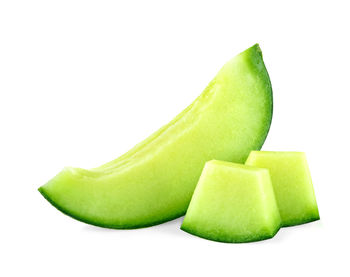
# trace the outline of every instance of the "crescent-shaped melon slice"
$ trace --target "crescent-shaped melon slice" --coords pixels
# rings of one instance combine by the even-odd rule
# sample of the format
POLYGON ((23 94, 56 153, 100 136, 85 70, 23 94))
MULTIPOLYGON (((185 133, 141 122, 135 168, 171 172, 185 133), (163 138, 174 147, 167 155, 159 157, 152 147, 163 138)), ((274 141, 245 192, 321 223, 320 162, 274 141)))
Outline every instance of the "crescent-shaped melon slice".
POLYGON ((119 158, 100 167, 89 170, 78 168, 66 168, 39 189, 43 196, 59 210, 72 217, 87 223, 105 227, 126 229, 150 226, 176 218, 185 213, 205 162, 214 159, 240 163, 244 163, 251 150, 260 149, 268 133, 272 116, 272 91, 269 77, 263 62, 261 50, 258 45, 254 45, 231 60, 223 67, 198 98, 172 121, 119 158))

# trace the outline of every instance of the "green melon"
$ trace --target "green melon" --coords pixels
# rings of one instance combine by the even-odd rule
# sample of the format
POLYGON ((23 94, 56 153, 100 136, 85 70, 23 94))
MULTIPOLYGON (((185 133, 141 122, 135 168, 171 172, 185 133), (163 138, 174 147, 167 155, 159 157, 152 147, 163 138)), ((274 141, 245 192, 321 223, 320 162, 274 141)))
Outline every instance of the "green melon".
POLYGON ((252 151, 247 159, 246 164, 263 168, 267 168, 270 172, 271 177, 282 221, 282 226, 289 226, 301 224, 317 220, 320 218, 319 213, 311 178, 305 154, 301 152, 286 152, 252 151))
POLYGON ((100 226, 114 228, 138 228, 158 224, 179 217, 185 213, 205 162, 212 159, 217 159, 244 163, 251 150, 260 149, 268 133, 272 116, 272 91, 269 77, 263 62, 261 50, 258 45, 254 45, 231 60, 223 67, 198 98, 172 121, 119 158, 100 167, 89 170, 67 167, 39 189, 43 196, 57 208, 68 215, 84 222, 100 226))
POLYGON ((268 170, 243 165, 220 161, 209 161, 206 164, 194 193, 182 225, 181 229, 197 236, 212 240, 224 242, 247 242, 260 240, 270 238, 276 234, 280 227, 281 221, 272 186, 268 170))

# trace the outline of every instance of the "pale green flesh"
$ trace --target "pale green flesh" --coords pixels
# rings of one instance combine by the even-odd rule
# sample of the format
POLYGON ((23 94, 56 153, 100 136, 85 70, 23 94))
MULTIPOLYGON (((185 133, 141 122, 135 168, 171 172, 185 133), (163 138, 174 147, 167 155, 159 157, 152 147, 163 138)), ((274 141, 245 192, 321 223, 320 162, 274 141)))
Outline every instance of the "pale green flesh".
POLYGON ((245 164, 268 169, 270 173, 282 221, 282 226, 290 226, 314 221, 319 219, 319 214, 313 187, 311 177, 306 159, 305 154, 301 152, 284 152, 262 151, 252 151, 245 164))
POLYGON ((79 220, 96 225, 114 228, 133 228, 154 225, 184 215, 205 162, 212 159, 240 162, 244 162, 250 151, 260 149, 268 132, 272 115, 272 93, 269 78, 263 62, 259 46, 255 45, 234 58, 225 65, 200 96, 171 122, 119 158, 100 167, 90 170, 75 168, 67 168, 39 189, 46 199, 63 212, 79 220))
POLYGON ((224 242, 245 242, 261 240, 273 237, 279 229, 281 221, 272 186, 268 170, 231 163, 219 161, 209 161, 206 164, 194 193, 182 225, 181 229, 198 236, 212 240, 224 242))

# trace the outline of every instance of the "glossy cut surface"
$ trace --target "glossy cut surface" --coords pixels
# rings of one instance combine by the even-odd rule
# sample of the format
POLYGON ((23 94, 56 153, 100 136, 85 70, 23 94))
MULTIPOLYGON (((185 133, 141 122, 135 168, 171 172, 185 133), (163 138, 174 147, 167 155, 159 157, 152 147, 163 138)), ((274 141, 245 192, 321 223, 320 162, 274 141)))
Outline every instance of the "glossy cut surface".
POLYGON ((268 170, 259 168, 226 162, 218 161, 208 161, 205 166, 204 169, 194 193, 182 225, 181 229, 190 233, 207 239, 224 242, 247 242, 261 240, 273 237, 280 228, 281 221, 272 186, 268 170))
POLYGON ((285 152, 263 151, 252 151, 247 159, 246 164, 263 168, 267 168, 270 172, 271 178, 280 212, 283 226, 289 226, 301 224, 317 220, 320 218, 310 173, 305 154, 301 152, 285 152))
POLYGON ((114 228, 135 228, 153 225, 181 216, 185 213, 205 162, 214 159, 244 163, 250 151, 260 149, 268 133, 272 116, 272 92, 269 77, 263 62, 261 51, 258 45, 254 45, 231 60, 223 67, 199 97, 173 120, 125 154, 113 161, 94 169, 66 168, 39 189, 43 196, 57 208, 68 215, 84 222, 100 226, 114 228))

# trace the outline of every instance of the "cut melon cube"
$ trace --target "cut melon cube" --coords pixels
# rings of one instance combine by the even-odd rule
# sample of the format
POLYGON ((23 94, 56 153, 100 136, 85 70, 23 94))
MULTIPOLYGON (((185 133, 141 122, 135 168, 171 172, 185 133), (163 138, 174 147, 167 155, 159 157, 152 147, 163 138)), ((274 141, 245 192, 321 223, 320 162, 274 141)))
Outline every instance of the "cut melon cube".
POLYGON ((234 163, 213 160, 206 163, 194 193, 182 225, 181 229, 197 236, 212 240, 224 242, 247 242, 260 240, 270 238, 276 234, 280 227, 281 221, 268 170, 234 163))
POLYGON ((301 224, 317 220, 320 218, 310 174, 305 154, 301 152, 286 152, 252 151, 249 156, 245 164, 248 165, 269 169, 274 190, 282 221, 282 226, 289 226, 301 224))

